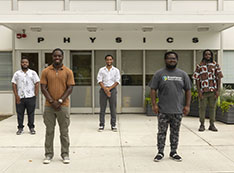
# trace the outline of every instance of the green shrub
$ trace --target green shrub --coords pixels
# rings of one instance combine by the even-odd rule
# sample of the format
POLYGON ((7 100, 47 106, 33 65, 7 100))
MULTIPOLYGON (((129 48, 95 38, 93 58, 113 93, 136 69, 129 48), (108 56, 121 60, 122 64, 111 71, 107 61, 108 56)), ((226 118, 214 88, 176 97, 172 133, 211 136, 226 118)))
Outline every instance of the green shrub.
POLYGON ((221 109, 224 114, 224 112, 228 112, 228 111, 230 108, 231 107, 234 105, 234 91, 229 91, 228 93, 226 89, 222 89, 220 92, 220 97, 218 99, 217 104, 221 109))
POLYGON ((220 107, 223 113, 225 112, 229 112, 228 111, 230 108, 234 103, 225 101, 223 101, 222 103, 221 101, 220 107))

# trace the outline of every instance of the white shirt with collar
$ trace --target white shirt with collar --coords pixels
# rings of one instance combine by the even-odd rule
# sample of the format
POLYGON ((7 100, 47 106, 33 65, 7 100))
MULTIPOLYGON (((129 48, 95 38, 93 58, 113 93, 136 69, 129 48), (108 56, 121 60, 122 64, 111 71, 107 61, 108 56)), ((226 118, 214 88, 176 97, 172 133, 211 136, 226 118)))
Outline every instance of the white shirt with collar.
POLYGON ((30 98, 35 96, 35 84, 40 81, 40 80, 37 74, 34 70, 29 69, 25 72, 22 71, 24 70, 19 70, 14 73, 13 77, 11 82, 17 85, 17 91, 20 98, 30 98))
POLYGON ((107 87, 111 87, 116 81, 119 85, 120 83, 120 73, 118 69, 116 67, 112 66, 110 70, 105 66, 101 68, 100 67, 97 77, 97 81, 98 83, 103 82, 104 86, 107 87))

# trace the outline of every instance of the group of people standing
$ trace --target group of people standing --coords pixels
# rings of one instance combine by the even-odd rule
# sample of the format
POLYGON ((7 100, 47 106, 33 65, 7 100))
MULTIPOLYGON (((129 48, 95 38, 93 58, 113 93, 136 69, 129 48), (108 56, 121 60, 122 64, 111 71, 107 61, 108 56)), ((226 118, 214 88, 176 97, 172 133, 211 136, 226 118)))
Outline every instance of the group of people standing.
MULTIPOLYGON (((53 50, 52 55, 53 63, 42 71, 41 78, 39 78, 37 73, 29 68, 29 61, 26 56, 21 58, 21 70, 16 71, 12 79, 13 92, 15 96, 18 125, 17 135, 21 135, 23 132, 24 113, 26 108, 28 116, 28 124, 29 130, 32 135, 36 134, 34 122, 34 116, 36 101, 39 89, 39 83, 41 86, 41 90, 46 99, 43 117, 44 123, 46 127, 45 144, 45 155, 44 164, 49 164, 54 156, 53 142, 56 119, 59 125, 61 146, 61 155, 64 164, 70 164, 69 151, 69 126, 70 122, 69 107, 69 97, 75 84, 72 70, 63 65, 64 51, 59 48, 53 50)), ((150 82, 152 107, 153 111, 158 115, 158 127, 157 142, 158 152, 153 161, 159 161, 163 159, 166 136, 168 125, 170 125, 170 135, 171 151, 169 156, 176 161, 182 161, 182 157, 177 154, 178 143, 179 139, 179 133, 182 117, 190 112, 191 90, 191 81, 186 73, 176 67, 179 58, 176 52, 167 52, 164 57, 165 61, 165 67, 157 71, 150 82), (156 97, 159 97, 159 103, 156 102, 156 97)), ((199 100, 199 109, 200 123, 199 131, 204 131, 205 112, 207 104, 209 105, 210 125, 209 130, 214 131, 218 129, 214 126, 215 116, 215 105, 219 92, 221 83, 222 73, 219 66, 213 59, 213 54, 211 50, 205 50, 203 53, 203 58, 200 64, 198 64, 196 70, 193 75, 198 90, 199 100)), ((97 81, 100 86, 99 99, 100 97, 100 103, 99 126, 98 131, 101 132, 105 129, 105 113, 108 100, 109 101, 111 116, 110 124, 112 131, 117 132, 116 119, 117 86, 119 85, 121 79, 119 70, 113 66, 114 59, 112 55, 106 55, 105 58, 106 65, 98 70, 97 81)))

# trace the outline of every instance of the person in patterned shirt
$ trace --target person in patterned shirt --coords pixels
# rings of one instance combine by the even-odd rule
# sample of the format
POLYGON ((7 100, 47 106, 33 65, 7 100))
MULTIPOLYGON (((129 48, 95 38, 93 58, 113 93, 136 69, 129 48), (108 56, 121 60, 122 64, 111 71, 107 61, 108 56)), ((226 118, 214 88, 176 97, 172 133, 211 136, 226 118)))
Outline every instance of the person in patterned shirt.
POLYGON ((219 92, 221 83, 221 79, 223 75, 219 66, 213 59, 213 54, 211 50, 204 50, 203 53, 203 58, 201 62, 197 66, 195 71, 193 75, 193 79, 195 79, 198 92, 199 102, 199 111, 200 123, 199 131, 204 131, 205 129, 205 125, 204 127, 206 108, 208 104, 209 106, 209 111, 210 123, 209 130, 214 131, 218 131, 214 124, 215 118, 216 102, 219 95, 219 92))
POLYGON ((21 70, 19 70, 15 72, 11 82, 12 82, 12 86, 15 97, 16 107, 18 126, 18 130, 15 134, 20 135, 23 133, 24 124, 23 126, 25 109, 26 109, 28 116, 28 125, 30 132, 32 135, 36 134, 34 122, 36 101, 36 97, 38 94, 39 88, 39 84, 40 80, 38 75, 36 71, 29 69, 29 61, 27 57, 22 57, 21 60, 21 70))

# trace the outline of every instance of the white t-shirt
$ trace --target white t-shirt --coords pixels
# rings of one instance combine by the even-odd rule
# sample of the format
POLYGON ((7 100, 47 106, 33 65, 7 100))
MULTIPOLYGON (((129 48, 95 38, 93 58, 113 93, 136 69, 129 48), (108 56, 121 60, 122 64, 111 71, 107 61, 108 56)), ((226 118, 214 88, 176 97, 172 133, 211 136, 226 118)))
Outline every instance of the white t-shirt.
POLYGON ((116 82, 120 84, 120 73, 118 69, 113 66, 112 67, 109 71, 106 66, 101 68, 100 68, 98 73, 97 78, 98 83, 103 82, 104 86, 109 87, 111 86, 116 82))
POLYGON ((21 70, 16 71, 14 74, 11 82, 17 85, 17 91, 20 98, 30 98, 35 96, 35 84, 40 81, 40 80, 37 74, 34 70, 28 69, 26 73, 21 70))

